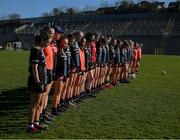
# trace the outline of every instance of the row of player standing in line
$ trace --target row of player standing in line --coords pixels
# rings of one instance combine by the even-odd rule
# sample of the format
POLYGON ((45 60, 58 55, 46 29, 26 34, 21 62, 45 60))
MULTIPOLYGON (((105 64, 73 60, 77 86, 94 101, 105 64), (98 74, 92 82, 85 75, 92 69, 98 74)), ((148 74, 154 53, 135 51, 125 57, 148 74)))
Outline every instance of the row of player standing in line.
POLYGON ((28 132, 38 132, 43 129, 47 128, 47 126, 40 122, 46 123, 53 120, 54 116, 58 116, 61 111, 71 106, 78 106, 78 101, 81 101, 85 97, 95 97, 94 92, 92 91, 102 88, 112 88, 118 81, 125 82, 129 82, 128 77, 128 73, 133 73, 137 70, 141 56, 141 49, 138 44, 131 41, 126 41, 122 42, 110 37, 101 36, 90 33, 83 34, 80 30, 68 35, 63 35, 61 28, 55 25, 54 27, 46 26, 39 34, 34 37, 34 45, 31 50, 29 61, 30 61, 29 70, 30 75, 28 79, 28 88, 31 93, 31 105, 28 117, 28 132), (48 99, 48 94, 53 88, 52 109, 51 113, 47 111, 48 99), (109 83, 111 77, 112 84, 109 83))

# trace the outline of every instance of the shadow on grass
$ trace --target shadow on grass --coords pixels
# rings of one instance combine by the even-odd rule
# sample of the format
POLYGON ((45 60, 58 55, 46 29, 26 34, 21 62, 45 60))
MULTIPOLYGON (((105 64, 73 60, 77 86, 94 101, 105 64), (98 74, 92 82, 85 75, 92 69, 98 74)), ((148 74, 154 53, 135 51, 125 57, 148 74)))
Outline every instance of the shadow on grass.
POLYGON ((1 91, 0 98, 0 121, 1 119, 0 128, 0 134, 3 135, 7 135, 11 133, 16 133, 21 131, 22 133, 22 130, 25 130, 27 123, 27 114, 30 103, 30 95, 28 91, 27 93, 27 88, 18 88, 20 89, 6 90, 1 91))

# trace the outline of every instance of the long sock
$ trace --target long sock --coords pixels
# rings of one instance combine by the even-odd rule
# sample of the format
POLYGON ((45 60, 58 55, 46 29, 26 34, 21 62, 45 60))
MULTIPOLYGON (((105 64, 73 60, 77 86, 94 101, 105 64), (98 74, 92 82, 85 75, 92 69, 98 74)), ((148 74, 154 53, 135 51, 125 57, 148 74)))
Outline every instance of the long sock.
POLYGON ((34 124, 39 125, 39 121, 35 121, 34 124))

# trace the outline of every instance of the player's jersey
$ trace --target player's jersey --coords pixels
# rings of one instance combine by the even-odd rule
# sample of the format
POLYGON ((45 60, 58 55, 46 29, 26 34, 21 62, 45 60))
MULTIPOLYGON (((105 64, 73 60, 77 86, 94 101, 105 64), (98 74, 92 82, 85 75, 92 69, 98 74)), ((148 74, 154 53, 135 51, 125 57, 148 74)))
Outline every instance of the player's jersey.
POLYGON ((71 53, 69 48, 65 48, 63 49, 67 57, 67 68, 68 76, 71 68, 71 53))
POLYGON ((28 77, 32 80, 31 81, 35 83, 35 79, 33 75, 32 66, 32 64, 38 64, 38 71, 40 82, 44 83, 42 84, 47 84, 47 74, 46 65, 46 61, 44 53, 42 49, 38 49, 35 47, 34 46, 31 50, 30 56, 29 59, 29 70, 30 76, 28 77))
POLYGON ((105 46, 103 46, 102 49, 102 55, 101 64, 102 66, 106 66, 107 58, 107 51, 105 46))
POLYGON ((115 60, 114 61, 115 65, 120 65, 121 63, 121 53, 119 48, 116 48, 115 51, 115 60))
POLYGON ((70 44, 71 58, 71 67, 74 68, 79 68, 80 66, 80 60, 79 47, 77 43, 78 42, 75 43, 71 45, 70 44))
POLYGON ((45 53, 46 61, 46 69, 49 70, 53 70, 54 60, 54 54, 53 49, 50 44, 49 46, 43 49, 44 55, 45 53))
POLYGON ((143 49, 139 48, 137 50, 137 60, 140 61, 142 56, 142 50, 143 49))
POLYGON ((110 64, 114 63, 115 53, 114 47, 112 46, 110 46, 109 49, 109 63, 112 63, 110 64))
POLYGON ((137 49, 135 48, 134 47, 133 54, 133 61, 137 61, 138 53, 137 49))
POLYGON ((86 46, 84 49, 85 57, 85 62, 86 70, 92 69, 91 68, 91 63, 92 65, 91 60, 91 52, 90 47, 86 46))
POLYGON ((97 50, 96 54, 97 58, 96 56, 96 62, 98 65, 99 67, 102 63, 102 47, 99 47, 97 50))
POLYGON ((84 49, 83 48, 79 48, 80 60, 80 69, 81 71, 85 71, 86 70, 85 63, 85 56, 84 49))
POLYGON ((126 48, 122 48, 121 51, 121 60, 122 64, 126 64, 128 61, 128 52, 126 48))
POLYGON ((92 41, 90 44, 91 52, 91 61, 92 63, 96 63, 97 58, 96 57, 96 46, 95 42, 92 41))
POLYGON ((58 77, 62 76, 67 77, 68 75, 68 59, 66 54, 64 50, 65 49, 59 49, 57 55, 57 60, 56 75, 58 77))

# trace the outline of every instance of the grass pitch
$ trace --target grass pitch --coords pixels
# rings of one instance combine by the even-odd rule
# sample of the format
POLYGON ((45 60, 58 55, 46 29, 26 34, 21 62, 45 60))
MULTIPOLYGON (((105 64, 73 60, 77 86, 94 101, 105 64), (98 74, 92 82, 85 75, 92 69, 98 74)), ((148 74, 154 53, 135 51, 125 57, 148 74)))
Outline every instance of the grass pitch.
POLYGON ((27 119, 27 112, 29 105, 29 95, 26 91, 26 85, 28 74, 28 60, 29 52, 0 52, 0 132, 0 138, 19 138, 24 139, 26 138, 31 139, 36 138, 40 139, 61 138, 119 138, 158 138, 162 139, 171 138, 180 138, 180 56, 160 56, 144 55, 142 61, 141 74, 129 84, 121 84, 111 90, 107 90, 98 94, 95 99, 88 99, 81 103, 79 107, 70 109, 54 120, 47 130, 39 134, 30 134, 26 133, 27 119), (165 75, 160 74, 164 69, 168 73, 165 75))

